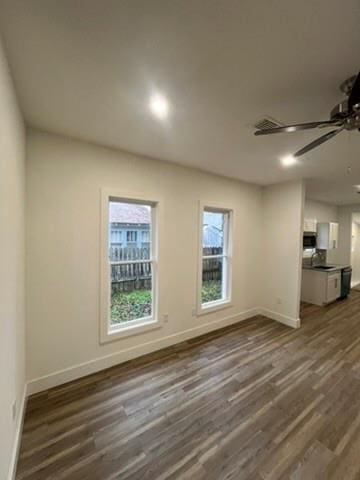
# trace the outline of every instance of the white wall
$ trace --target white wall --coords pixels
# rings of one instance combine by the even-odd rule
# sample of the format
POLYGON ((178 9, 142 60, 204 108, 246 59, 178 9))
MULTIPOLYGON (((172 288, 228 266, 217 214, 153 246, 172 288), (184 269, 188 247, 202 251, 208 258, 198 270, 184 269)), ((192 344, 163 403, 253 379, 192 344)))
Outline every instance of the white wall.
MULTIPOLYGON (((304 216, 305 219, 316 219, 318 223, 323 222, 338 222, 339 218, 338 207, 334 205, 330 205, 322 202, 311 200, 307 198, 305 199, 304 216)), ((337 263, 338 255, 337 250, 328 250, 327 253, 327 263, 337 263)))
POLYGON ((360 224, 353 222, 352 225, 352 231, 351 254, 351 263, 353 271, 352 272, 352 285, 356 285, 360 283, 360 224))
POLYGON ((344 265, 351 265, 351 248, 352 226, 352 213, 360 212, 360 204, 356 204, 358 205, 338 206, 339 220, 339 247, 337 250, 337 263, 344 265))
MULTIPOLYGON (((27 241, 27 293, 28 303, 27 356, 28 378, 33 381, 29 390, 35 391, 96 370, 228 324, 255 313, 262 301, 264 223, 263 210, 263 188, 182 167, 36 131, 30 131, 28 136, 27 241), (162 329, 141 334, 104 345, 99 345, 99 239, 100 187, 110 187, 160 200, 164 217, 160 251, 161 268, 159 313, 169 313, 169 321, 162 329), (198 237, 198 205, 200 200, 220 203, 234 208, 233 306, 218 312, 194 318, 192 312, 196 305, 198 237)), ((279 187, 279 201, 273 207, 280 210, 275 219, 282 232, 281 243, 289 245, 285 255, 291 256, 290 260, 281 253, 281 260, 287 265, 279 281, 284 304, 275 307, 272 302, 273 292, 268 292, 268 303, 272 310, 284 314, 284 318, 297 317, 296 303, 298 294, 295 283, 299 271, 297 264, 301 250, 299 242, 300 238, 302 191, 299 182, 279 187)), ((275 259, 281 247, 278 243, 270 254, 275 259)), ((270 198, 274 187, 266 195, 270 198)))
MULTIPOLYGON (((28 137, 28 186, 27 206, 28 222, 27 245, 27 278, 28 308, 27 363, 29 379, 34 379, 105 356, 116 355, 99 363, 100 367, 182 340, 181 333, 192 330, 189 336, 222 326, 218 321, 230 317, 229 321, 235 321, 238 315, 259 305, 260 298, 259 279, 259 258, 261 253, 262 201, 261 188, 167 163, 140 157, 48 134, 32 131, 28 137), (99 345, 99 237, 100 187, 108 187, 160 199, 164 218, 159 258, 161 266, 159 313, 169 313, 169 322, 160 330, 149 332, 104 345, 99 345), (191 315, 196 305, 198 234, 198 200, 220 202, 234 209, 233 307, 218 312, 196 318, 191 315)), ((78 372, 87 372, 87 366, 82 366, 78 372)))
POLYGON ((24 362, 25 349, 24 344, 25 313, 24 296, 24 251, 24 218, 25 160, 25 136, 24 127, 9 73, 3 49, 0 42, 0 480, 6 479, 13 466, 16 439, 18 428, 21 421, 21 407, 23 399, 25 381, 24 362), (12 419, 12 407, 15 400, 17 407, 16 419, 12 419))
POLYGON ((296 321, 300 326, 299 315, 302 254, 302 237, 304 194, 304 184, 300 181, 294 181, 269 186, 264 189, 264 231, 263 236, 264 240, 263 263, 264 278, 262 306, 274 317, 285 321, 289 319, 289 323, 296 321))

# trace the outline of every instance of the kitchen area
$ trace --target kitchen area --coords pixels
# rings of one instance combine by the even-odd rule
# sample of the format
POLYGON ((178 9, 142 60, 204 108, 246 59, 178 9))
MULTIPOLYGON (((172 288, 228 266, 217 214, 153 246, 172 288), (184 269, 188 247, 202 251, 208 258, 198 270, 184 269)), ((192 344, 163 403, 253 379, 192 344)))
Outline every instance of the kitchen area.
POLYGON ((324 306, 341 299, 346 299, 350 292, 351 288, 351 283, 352 269, 350 265, 342 265, 336 263, 336 253, 339 246, 339 223, 335 221, 319 221, 313 218, 305 218, 303 229, 303 255, 302 272, 301 295, 301 301, 307 303, 324 306))

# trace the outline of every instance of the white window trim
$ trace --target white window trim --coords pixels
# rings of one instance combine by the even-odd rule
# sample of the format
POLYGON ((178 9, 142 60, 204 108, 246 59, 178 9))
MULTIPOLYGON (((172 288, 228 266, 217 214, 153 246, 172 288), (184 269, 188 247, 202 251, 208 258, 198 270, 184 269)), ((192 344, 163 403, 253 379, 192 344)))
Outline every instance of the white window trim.
POLYGON ((159 264, 158 260, 159 242, 159 225, 161 202, 157 199, 143 193, 138 194, 128 193, 114 189, 102 188, 101 193, 100 240, 100 343, 106 343, 118 340, 128 336, 135 335, 163 327, 163 322, 159 320, 158 309, 159 287, 159 264), (108 256, 109 228, 109 208, 108 206, 110 198, 115 198, 121 201, 152 205, 151 213, 152 217, 151 241, 152 247, 150 260, 152 264, 152 316, 135 320, 117 327, 110 325, 110 306, 111 288, 109 280, 109 268, 110 264, 108 256))
POLYGON ((225 205, 214 202, 204 202, 200 201, 199 203, 198 246, 198 270, 197 293, 197 316, 199 316, 212 313, 222 309, 232 307, 232 263, 233 243, 234 221, 233 209, 225 205), (217 211, 219 212, 228 214, 228 227, 226 230, 226 237, 224 240, 224 247, 226 247, 226 254, 216 255, 216 257, 221 257, 226 258, 227 264, 227 274, 225 278, 225 284, 223 284, 223 288, 225 288, 227 293, 227 298, 205 304, 202 304, 202 275, 203 253, 203 214, 205 210, 217 211))

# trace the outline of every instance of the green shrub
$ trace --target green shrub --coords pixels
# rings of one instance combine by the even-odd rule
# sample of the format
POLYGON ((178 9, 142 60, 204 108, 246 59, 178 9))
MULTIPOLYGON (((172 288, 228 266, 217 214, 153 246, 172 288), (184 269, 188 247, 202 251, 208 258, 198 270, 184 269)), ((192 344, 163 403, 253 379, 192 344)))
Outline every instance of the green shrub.
MULTIPOLYGON (((151 290, 135 290, 131 292, 117 292, 112 295, 111 304, 111 322, 112 324, 127 322, 136 319, 151 316, 152 312, 152 297, 151 290)), ((202 302, 205 303, 221 299, 221 282, 214 280, 203 282, 202 291, 202 302)))
POLYGON ((208 281, 204 281, 202 287, 202 302, 205 303, 221 299, 222 295, 222 291, 221 282, 220 280, 210 280, 208 281))
POLYGON ((151 290, 135 290, 132 292, 118 292, 112 295, 111 308, 111 323, 120 323, 130 321, 139 318, 150 316, 152 307, 152 299, 151 290))

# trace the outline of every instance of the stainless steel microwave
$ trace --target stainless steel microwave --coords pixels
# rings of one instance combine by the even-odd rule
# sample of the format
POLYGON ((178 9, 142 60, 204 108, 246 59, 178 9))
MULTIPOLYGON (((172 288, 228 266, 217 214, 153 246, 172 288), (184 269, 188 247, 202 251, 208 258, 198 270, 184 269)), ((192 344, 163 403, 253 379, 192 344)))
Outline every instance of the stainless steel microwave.
POLYGON ((316 248, 316 234, 314 233, 304 233, 303 238, 303 249, 310 249, 316 248))

